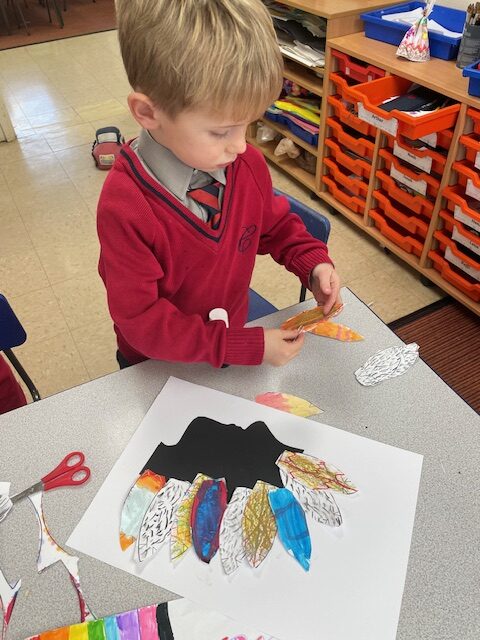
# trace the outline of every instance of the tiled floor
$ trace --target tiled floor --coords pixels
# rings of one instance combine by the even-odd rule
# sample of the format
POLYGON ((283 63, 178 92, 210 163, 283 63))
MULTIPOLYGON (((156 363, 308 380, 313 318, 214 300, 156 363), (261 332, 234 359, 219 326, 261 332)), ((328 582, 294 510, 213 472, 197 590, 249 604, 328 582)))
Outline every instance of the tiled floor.
MULTIPOLYGON (((4 51, 0 51, 0 90, 9 109, 18 138, 14 143, 0 143, 0 291, 7 296, 28 332, 28 341, 15 351, 37 384, 43 397, 115 370, 115 342, 102 284, 97 274, 98 245, 95 228, 96 201, 106 174, 94 168, 90 153, 94 133, 98 127, 113 124, 118 126, 126 138, 135 136, 137 128, 126 107, 126 97, 129 91, 114 31, 4 51)), ((387 322, 439 299, 441 291, 423 287, 415 274, 338 215, 332 218, 330 250, 343 281, 387 322)), ((253 279, 253 287, 279 308, 297 302, 299 287, 297 279, 267 257, 260 257, 253 279)), ((313 201, 302 187, 272 167, 274 185, 322 211, 322 204, 313 201)))

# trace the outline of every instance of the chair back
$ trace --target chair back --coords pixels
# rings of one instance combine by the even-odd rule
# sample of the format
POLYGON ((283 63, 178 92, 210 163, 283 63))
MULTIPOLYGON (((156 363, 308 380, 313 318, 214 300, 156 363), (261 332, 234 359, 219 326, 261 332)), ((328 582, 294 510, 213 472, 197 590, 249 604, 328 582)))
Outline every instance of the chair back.
POLYGON ((13 348, 22 344, 25 342, 27 337, 24 329, 4 295, 0 294, 0 351, 13 348))
POLYGON ((323 214, 309 207, 295 198, 277 189, 274 189, 274 194, 278 196, 282 196, 286 197, 290 205, 291 211, 299 216, 303 221, 308 232, 317 239, 323 241, 326 245, 330 232, 330 222, 323 214))

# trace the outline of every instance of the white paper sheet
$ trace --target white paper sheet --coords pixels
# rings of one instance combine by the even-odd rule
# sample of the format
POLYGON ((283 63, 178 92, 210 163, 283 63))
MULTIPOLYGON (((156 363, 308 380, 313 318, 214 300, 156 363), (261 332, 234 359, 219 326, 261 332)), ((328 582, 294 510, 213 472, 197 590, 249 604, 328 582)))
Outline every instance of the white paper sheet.
POLYGON ((241 626, 251 626, 282 640, 316 640, 330 637, 338 640, 395 640, 405 579, 422 463, 422 456, 239 398, 170 377, 67 542, 69 546, 241 621, 241 626), (326 460, 346 473, 359 489, 359 494, 335 496, 344 519, 342 526, 333 528, 309 521, 312 544, 311 570, 308 574, 285 552, 277 537, 271 552, 257 571, 244 564, 230 577, 222 571, 220 553, 208 565, 199 561, 191 550, 176 564, 171 563, 167 544, 148 562, 139 565, 134 558, 134 550, 121 551, 118 541, 118 530, 121 507, 134 479, 159 443, 176 444, 192 420, 204 415, 226 424, 233 423, 244 428, 257 421, 264 421, 277 439, 284 443, 326 460))

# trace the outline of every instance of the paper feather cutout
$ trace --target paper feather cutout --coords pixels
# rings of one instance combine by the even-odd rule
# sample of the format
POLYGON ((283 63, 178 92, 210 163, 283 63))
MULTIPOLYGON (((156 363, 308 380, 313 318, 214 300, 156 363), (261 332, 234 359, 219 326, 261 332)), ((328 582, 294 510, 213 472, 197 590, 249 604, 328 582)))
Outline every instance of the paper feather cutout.
POLYGON ((237 487, 233 493, 223 515, 222 522, 220 526, 220 556, 222 560, 223 569, 228 576, 237 570, 245 556, 245 548, 243 544, 242 517, 248 498, 253 491, 245 487, 237 487))
POLYGON ((290 318, 281 325, 281 328, 287 330, 302 329, 308 331, 310 327, 316 325, 317 323, 325 321, 338 315, 343 309, 344 304, 335 304, 329 313, 325 315, 321 306, 317 306, 312 309, 301 312, 290 318))
POLYGON ((277 392, 266 392, 255 397, 255 401, 260 404, 274 408, 303 417, 310 417, 318 414, 322 412, 322 410, 306 400, 290 394, 277 392))
POLYGON ((323 321, 305 330, 315 335, 334 339, 346 342, 362 341, 364 337, 347 326, 327 321, 323 321))
POLYGON ((10 482, 0 482, 0 523, 7 516, 13 506, 9 496, 10 488, 10 482))
POLYGON ((330 465, 316 457, 301 453, 294 453, 286 450, 278 459, 276 463, 278 467, 287 473, 306 488, 320 490, 330 489, 347 494, 355 493, 357 490, 345 476, 343 472, 330 465))
POLYGON ((170 534, 174 516, 183 498, 190 487, 190 483, 172 478, 167 481, 167 482, 154 497, 144 517, 140 530, 138 538, 138 555, 140 563, 157 551, 160 546, 170 534))
POLYGON ((275 517, 279 538, 287 552, 293 556, 299 563, 306 572, 310 569, 311 546, 311 540, 304 512, 301 506, 292 493, 288 489, 284 488, 270 491, 268 497, 272 511, 275 517))
POLYGON ((28 496, 30 501, 34 508, 36 514, 39 527, 39 548, 37 560, 37 569, 39 573, 56 563, 60 562, 64 565, 68 572, 72 583, 76 590, 79 602, 81 622, 95 619, 86 602, 80 582, 79 570, 78 566, 79 558, 68 553, 55 541, 47 527, 44 516, 42 502, 43 492, 39 491, 28 496))
POLYGON ((212 479, 205 480, 201 485, 194 499, 191 514, 191 518, 192 540, 195 551, 200 560, 208 564, 219 548, 219 535, 220 525, 227 503, 227 490, 224 478, 216 480, 212 479))
POLYGON ((256 568, 261 564, 268 554, 273 544, 277 531, 277 525, 269 503, 268 496, 269 492, 277 488, 269 484, 259 480, 255 485, 250 496, 248 498, 245 507, 242 521, 242 525, 246 558, 251 567, 256 568))
POLYGON ((136 541, 139 531, 146 512, 154 497, 158 492, 166 483, 166 477, 158 475, 147 469, 137 479, 131 488, 124 502, 121 514, 119 539, 121 548, 124 551, 136 541))
POLYGON ((184 498, 180 504, 174 517, 171 533, 171 545, 170 554, 172 560, 178 559, 189 549, 192 543, 191 530, 191 513, 194 500, 197 493, 200 487, 204 481, 211 478, 201 473, 196 475, 193 482, 187 492, 184 498))
POLYGON ((379 351, 369 358, 362 367, 355 371, 355 375, 359 383, 365 386, 374 386, 380 382, 403 374, 415 363, 419 356, 419 347, 415 342, 404 346, 392 347, 379 351))
POLYGON ((3 622, 1 640, 5 640, 8 626, 10 621, 17 596, 21 586, 21 580, 18 580, 12 587, 8 582, 1 569, 0 570, 0 605, 2 609, 3 622))
POLYGON ((292 492, 295 497, 302 506, 306 513, 310 515, 312 519, 321 524, 337 527, 342 525, 342 516, 339 508, 330 492, 324 490, 310 489, 298 482, 286 471, 280 468, 280 475, 284 486, 292 492))

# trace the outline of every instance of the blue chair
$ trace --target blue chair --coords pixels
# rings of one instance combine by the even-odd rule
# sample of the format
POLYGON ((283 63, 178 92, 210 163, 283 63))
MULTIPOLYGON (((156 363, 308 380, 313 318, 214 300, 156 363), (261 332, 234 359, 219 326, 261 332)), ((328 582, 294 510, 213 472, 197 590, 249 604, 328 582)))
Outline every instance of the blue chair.
POLYGON ((39 392, 30 378, 11 349, 22 344, 26 341, 27 336, 24 329, 4 295, 0 294, 0 351, 3 351, 8 359, 19 375, 27 387, 34 401, 37 401, 41 399, 39 392))
MULTIPOLYGON (((309 207, 293 197, 286 194, 274 188, 274 195, 283 195, 288 199, 290 206, 292 212, 296 214, 301 218, 310 234, 325 243, 327 243, 330 232, 330 223, 327 218, 317 211, 309 207)), ((249 288, 249 302, 248 321, 254 320, 277 311, 273 305, 253 290, 249 288)), ((306 289, 302 284, 301 286, 299 302, 304 302, 306 295, 306 289)))

